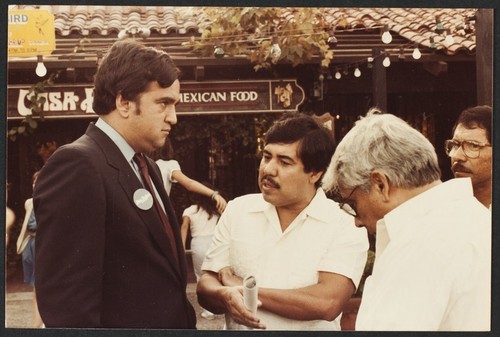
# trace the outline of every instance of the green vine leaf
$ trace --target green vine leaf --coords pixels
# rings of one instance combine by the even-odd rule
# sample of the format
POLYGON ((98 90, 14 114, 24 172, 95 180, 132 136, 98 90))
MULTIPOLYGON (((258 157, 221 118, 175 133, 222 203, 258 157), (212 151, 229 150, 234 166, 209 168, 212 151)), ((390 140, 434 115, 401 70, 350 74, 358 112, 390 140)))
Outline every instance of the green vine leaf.
POLYGON ((318 54, 322 58, 321 62, 322 66, 328 66, 333 58, 333 54, 329 50, 326 41, 328 37, 326 21, 319 9, 311 8, 305 8, 297 9, 268 7, 254 8, 231 7, 223 10, 206 7, 202 9, 206 21, 200 24, 201 37, 197 39, 193 38, 184 44, 192 47, 194 51, 205 57, 213 56, 215 42, 217 38, 227 56, 245 55, 254 66, 254 70, 267 69, 271 67, 271 59, 269 51, 273 35, 280 39, 279 45, 282 51, 278 61, 290 63, 294 66, 305 63, 318 54))
POLYGON ((38 117, 40 121, 44 121, 43 106, 46 102, 47 98, 43 94, 47 92, 46 87, 54 84, 56 78, 59 76, 60 72, 49 74, 49 77, 42 81, 38 82, 31 86, 27 96, 30 102, 29 107, 32 113, 31 115, 28 115, 23 118, 18 126, 11 127, 7 133, 7 137, 12 141, 16 140, 18 135, 24 135, 33 134, 38 127, 38 123, 33 117, 38 117))

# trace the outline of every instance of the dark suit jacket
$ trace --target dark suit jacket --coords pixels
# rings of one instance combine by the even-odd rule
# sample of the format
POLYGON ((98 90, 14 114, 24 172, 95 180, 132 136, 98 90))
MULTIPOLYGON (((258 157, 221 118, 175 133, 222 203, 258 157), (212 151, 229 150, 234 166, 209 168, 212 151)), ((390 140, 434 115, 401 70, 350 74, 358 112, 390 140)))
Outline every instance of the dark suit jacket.
POLYGON ((43 167, 34 189, 34 206, 38 228, 37 233, 35 269, 36 291, 39 309, 46 327, 111 327, 134 328, 195 328, 196 319, 193 308, 187 299, 186 290, 187 280, 186 261, 180 236, 180 230, 168 196, 164 188, 158 166, 148 158, 150 174, 164 204, 176 237, 180 264, 176 263, 170 252, 170 244, 154 207, 148 210, 141 210, 134 204, 133 193, 143 186, 135 173, 118 148, 109 137, 91 123, 85 134, 73 143, 60 147, 43 167))

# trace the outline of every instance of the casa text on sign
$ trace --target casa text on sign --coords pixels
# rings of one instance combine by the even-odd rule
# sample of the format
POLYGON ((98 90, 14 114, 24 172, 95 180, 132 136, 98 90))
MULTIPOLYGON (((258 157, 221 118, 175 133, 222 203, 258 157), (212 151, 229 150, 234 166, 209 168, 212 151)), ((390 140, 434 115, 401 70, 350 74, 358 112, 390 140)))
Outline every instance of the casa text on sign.
MULTIPOLYGON (((296 111, 305 98, 304 91, 297 83, 295 79, 284 79, 282 80, 228 81, 181 82, 180 102, 176 107, 177 115, 219 114, 252 113, 268 113, 273 112, 296 111)), ((96 117, 92 108, 93 96, 93 86, 81 84, 72 86, 62 85, 55 85, 47 88, 47 92, 42 94, 46 99, 42 107, 44 116, 50 118, 79 117, 96 117)), ((29 86, 16 85, 8 87, 8 119, 22 118, 27 115, 31 114, 29 86)))

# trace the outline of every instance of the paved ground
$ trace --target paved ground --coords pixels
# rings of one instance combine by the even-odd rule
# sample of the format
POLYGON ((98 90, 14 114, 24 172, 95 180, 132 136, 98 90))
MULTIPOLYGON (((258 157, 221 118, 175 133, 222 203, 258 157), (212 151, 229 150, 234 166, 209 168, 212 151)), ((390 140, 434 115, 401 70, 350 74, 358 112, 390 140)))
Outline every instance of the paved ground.
MULTIPOLYGON (((5 312, 5 324, 6 328, 31 328, 32 306, 32 297, 33 295, 30 288, 23 284, 22 275, 22 268, 17 268, 19 269, 9 275, 7 279, 6 289, 5 312)), ((218 315, 212 320, 203 319, 200 315, 202 310, 197 302, 195 290, 197 285, 193 282, 190 282, 187 289, 188 297, 195 309, 197 314, 197 328, 200 330, 218 330, 223 328, 224 322, 224 315, 218 315)))

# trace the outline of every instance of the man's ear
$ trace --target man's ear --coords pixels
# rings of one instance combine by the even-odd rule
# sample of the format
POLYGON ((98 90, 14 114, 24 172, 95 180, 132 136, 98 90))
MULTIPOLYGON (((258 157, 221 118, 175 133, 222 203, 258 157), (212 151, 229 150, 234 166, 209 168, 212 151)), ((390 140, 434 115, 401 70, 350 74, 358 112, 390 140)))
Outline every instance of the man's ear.
POLYGON ((313 184, 317 184, 316 183, 322 176, 324 172, 322 171, 318 171, 320 172, 311 172, 310 178, 310 182, 313 184))
POLYGON ((389 181, 387 177, 384 173, 375 170, 371 173, 370 177, 371 187, 376 193, 379 193, 382 197, 384 201, 389 201, 390 197, 390 190, 391 186, 389 181))
POLYGON ((116 98, 115 101, 116 107, 120 115, 125 118, 128 118, 131 110, 132 109, 131 105, 134 103, 131 101, 126 99, 119 93, 116 98))

